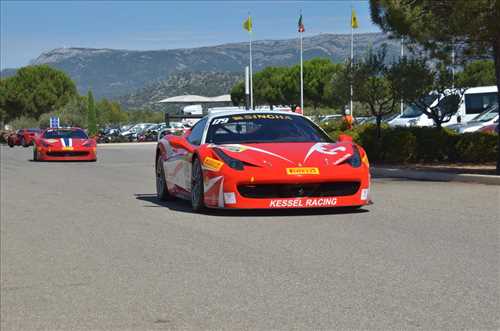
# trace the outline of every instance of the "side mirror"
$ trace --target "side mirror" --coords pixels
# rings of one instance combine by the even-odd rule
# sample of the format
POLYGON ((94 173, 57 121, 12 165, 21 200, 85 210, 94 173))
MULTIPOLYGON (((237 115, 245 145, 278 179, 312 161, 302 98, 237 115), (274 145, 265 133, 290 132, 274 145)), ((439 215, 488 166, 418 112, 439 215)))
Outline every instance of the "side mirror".
POLYGON ((192 146, 191 146, 183 136, 177 136, 173 135, 169 137, 169 141, 170 145, 174 148, 181 148, 191 152, 194 150, 192 146))
POLYGON ((159 135, 159 140, 161 140, 164 136, 168 134, 168 130, 162 130, 159 135))

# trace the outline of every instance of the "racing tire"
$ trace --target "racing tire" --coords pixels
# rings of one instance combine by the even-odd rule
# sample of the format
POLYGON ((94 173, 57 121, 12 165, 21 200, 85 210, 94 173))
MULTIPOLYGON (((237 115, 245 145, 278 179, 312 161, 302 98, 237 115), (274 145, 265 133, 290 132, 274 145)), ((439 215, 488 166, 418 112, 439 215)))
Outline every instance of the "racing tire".
POLYGON ((162 201, 172 200, 171 199, 171 195, 169 194, 166 182, 164 170, 161 160, 161 156, 158 156, 156 164, 156 170, 155 168, 156 176, 156 182, 157 198, 162 201))
POLYGON ((20 145, 22 145, 24 147, 28 147, 28 145, 25 140, 23 136, 20 141, 20 145))
POLYGON ((38 156, 36 148, 33 148, 33 161, 36 161, 34 162, 38 161, 38 156))
POLYGON ((192 168, 192 174, 191 197, 191 203, 193 211, 199 212, 205 209, 204 198, 204 191, 203 174, 199 158, 195 158, 192 168))
POLYGON ((12 142, 8 142, 9 147, 12 148, 14 147, 14 144, 12 142))

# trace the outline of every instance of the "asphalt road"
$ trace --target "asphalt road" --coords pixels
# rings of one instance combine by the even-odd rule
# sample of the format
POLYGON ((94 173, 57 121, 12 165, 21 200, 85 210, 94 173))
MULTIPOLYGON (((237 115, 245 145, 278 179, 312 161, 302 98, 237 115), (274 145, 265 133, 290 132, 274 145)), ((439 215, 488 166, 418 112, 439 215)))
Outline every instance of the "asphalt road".
POLYGON ((99 148, 98 163, 36 163, 30 161, 32 149, 1 147, 1 331, 23 329, 72 330, 124 329, 135 330, 158 329, 258 329, 263 330, 362 329, 499 329, 500 325, 500 248, 500 187, 477 184, 422 182, 382 179, 373 180, 372 191, 375 204, 357 213, 326 211, 296 211, 192 214, 186 202, 160 203, 156 200, 153 169, 154 145, 108 146, 99 148))

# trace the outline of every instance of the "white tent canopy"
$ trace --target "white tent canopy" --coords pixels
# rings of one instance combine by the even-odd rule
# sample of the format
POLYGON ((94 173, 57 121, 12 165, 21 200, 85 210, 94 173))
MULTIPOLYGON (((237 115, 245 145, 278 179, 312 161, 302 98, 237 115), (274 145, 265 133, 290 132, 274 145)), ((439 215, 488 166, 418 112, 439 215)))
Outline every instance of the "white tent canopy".
POLYGON ((158 103, 203 103, 226 102, 231 102, 231 98, 229 94, 225 95, 222 95, 214 97, 208 97, 196 95, 185 95, 172 97, 160 100, 158 103))

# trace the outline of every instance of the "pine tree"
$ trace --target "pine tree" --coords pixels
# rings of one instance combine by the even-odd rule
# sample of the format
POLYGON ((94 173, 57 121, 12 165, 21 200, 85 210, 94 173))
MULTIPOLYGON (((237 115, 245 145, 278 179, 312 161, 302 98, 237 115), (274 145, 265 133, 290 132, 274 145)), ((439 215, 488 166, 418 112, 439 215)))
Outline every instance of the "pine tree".
POLYGON ((88 133, 91 137, 96 135, 97 133, 97 125, 96 112, 93 95, 91 91, 89 89, 88 96, 88 133))

